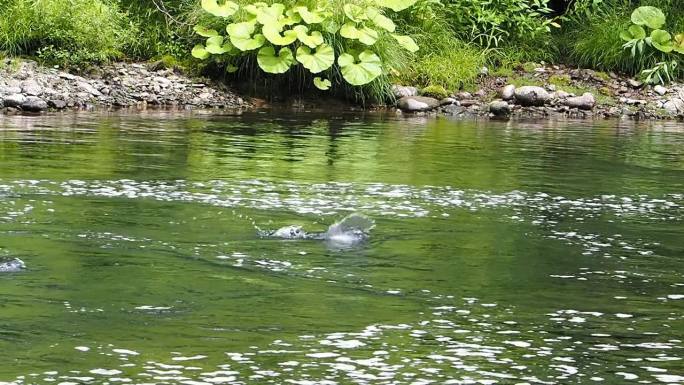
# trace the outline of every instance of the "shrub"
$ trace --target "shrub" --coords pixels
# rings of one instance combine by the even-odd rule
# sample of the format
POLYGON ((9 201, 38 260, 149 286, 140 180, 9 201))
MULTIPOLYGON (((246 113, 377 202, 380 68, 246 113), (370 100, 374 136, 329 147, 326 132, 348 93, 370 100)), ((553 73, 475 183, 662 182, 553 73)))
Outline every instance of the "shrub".
POLYGON ((467 41, 472 41, 484 47, 497 47, 512 43, 534 41, 537 45, 545 43, 551 31, 551 27, 558 26, 551 17, 552 11, 548 4, 550 0, 505 0, 491 1, 469 0, 445 0, 446 18, 452 26, 457 36, 461 39, 467 41))
MULTIPOLYGON (((395 33, 397 25, 385 13, 402 10, 412 5, 416 0, 344 1, 331 2, 315 1, 305 4, 291 0, 281 3, 250 3, 238 4, 231 1, 220 3, 215 0, 202 0, 202 6, 206 11, 222 21, 224 26, 217 30, 204 25, 194 27, 197 34, 206 38, 205 44, 197 44, 192 51, 192 56, 205 61, 213 57, 225 65, 228 72, 235 72, 246 66, 256 66, 263 72, 273 75, 289 74, 303 81, 311 79, 314 86, 325 91, 335 85, 358 87, 378 82, 387 84, 387 74, 403 66, 406 53, 418 51, 418 47, 411 37, 395 33), (228 35, 221 34, 224 29, 228 35)), ((382 84, 375 89, 385 92, 382 84)))
POLYGON ((44 59, 59 64, 80 64, 86 62, 102 62, 121 55, 122 46, 136 33, 126 22, 125 14, 121 13, 116 5, 97 0, 9 0, 0 10, 0 49, 12 55, 41 54, 44 59))
POLYGON ((194 40, 192 26, 196 21, 201 10, 198 0, 116 0, 120 8, 125 11, 130 22, 139 32, 135 39, 131 39, 125 44, 124 51, 128 57, 141 59, 160 58, 167 56, 173 56, 177 61, 189 57, 188 51, 192 47, 194 40))

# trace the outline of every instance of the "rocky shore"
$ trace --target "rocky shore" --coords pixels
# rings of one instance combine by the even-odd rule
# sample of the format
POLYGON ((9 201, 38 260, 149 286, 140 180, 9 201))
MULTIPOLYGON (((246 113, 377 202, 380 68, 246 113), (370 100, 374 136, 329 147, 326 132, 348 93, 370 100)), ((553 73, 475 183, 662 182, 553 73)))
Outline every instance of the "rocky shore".
POLYGON ((248 106, 247 102, 224 86, 206 79, 189 78, 171 69, 158 69, 152 64, 128 63, 116 63, 102 67, 87 76, 78 76, 58 69, 39 66, 36 62, 2 59, 0 66, 0 113, 31 112, 40 112, 48 110, 116 108, 145 108, 149 106, 186 108, 239 108, 248 106))
POLYGON ((684 84, 673 83, 666 86, 650 86, 631 78, 589 70, 567 68, 562 66, 541 66, 532 68, 519 68, 504 76, 489 75, 485 67, 474 92, 453 92, 436 96, 434 88, 420 90, 416 87, 395 85, 394 90, 398 113, 425 114, 440 114, 468 118, 486 117, 509 118, 554 118, 558 117, 579 118, 680 119, 684 119, 684 84))
MULTIPOLYGON (((555 66, 532 66, 528 65, 503 73, 491 73, 485 67, 472 92, 458 90, 450 91, 433 87, 421 90, 415 87, 394 85, 397 112, 407 114, 429 114, 468 118, 591 118, 684 119, 684 84, 673 83, 666 87, 645 85, 637 80, 609 73, 555 66)), ((172 69, 160 68, 156 63, 115 63, 98 68, 86 75, 77 75, 54 68, 42 67, 32 60, 0 59, 0 113, 36 113, 66 109, 83 110, 131 108, 142 109, 150 107, 190 109, 197 108, 221 108, 232 109, 253 107, 252 103, 232 92, 225 84, 202 78, 192 78, 172 69)), ((269 104, 252 98, 255 103, 265 106, 269 104)))

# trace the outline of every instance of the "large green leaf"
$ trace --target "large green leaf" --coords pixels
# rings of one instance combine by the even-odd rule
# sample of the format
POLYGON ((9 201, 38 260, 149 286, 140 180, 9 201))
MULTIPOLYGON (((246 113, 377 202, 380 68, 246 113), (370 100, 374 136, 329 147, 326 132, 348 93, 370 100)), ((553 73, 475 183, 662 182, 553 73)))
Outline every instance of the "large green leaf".
POLYGON ((216 36, 219 34, 216 30, 205 27, 200 25, 193 26, 193 30, 199 35, 205 37, 209 37, 216 36))
POLYGON ((652 29, 659 29, 665 24, 666 20, 666 16, 659 8, 651 6, 641 6, 636 9, 631 15, 631 19, 634 24, 641 25, 645 25, 652 29))
POLYGON ((301 45, 297 50, 296 55, 296 59, 307 69, 312 73, 320 73, 330 68, 334 64, 335 56, 333 48, 325 44, 321 44, 316 50, 314 54, 312 54, 310 48, 301 45))
POLYGON ((414 53, 418 51, 419 47, 411 37, 409 36, 402 35, 392 34, 392 37, 404 48, 410 52, 414 53))
POLYGON ((267 7, 262 7, 257 9, 257 21, 265 26, 275 24, 280 24, 279 21, 283 16, 285 9, 285 5, 278 3, 274 3, 267 7))
POLYGON ((282 27, 277 24, 270 24, 262 26, 262 32, 266 39, 273 44, 282 46, 291 44, 297 40, 297 32, 293 30, 287 30, 281 33, 282 27))
POLYGON ((296 32, 298 40, 307 46, 311 48, 315 48, 320 45, 323 44, 324 40, 322 35, 319 31, 314 31, 310 34, 308 34, 308 28, 302 25, 297 25, 292 29, 296 32))
POLYGON ((203 45, 197 45, 195 46, 194 46, 191 52, 192 56, 196 58, 201 60, 205 60, 209 58, 211 55, 205 48, 203 45))
POLYGON ((370 7, 366 10, 366 14, 369 20, 371 20, 375 25, 388 31, 389 32, 395 32, 396 27, 393 21, 382 14, 381 11, 374 7, 370 7))
POLYGON ((250 51, 262 47, 265 42, 265 37, 261 34, 251 35, 255 30, 255 26, 253 22, 241 22, 239 23, 232 23, 226 26, 226 30, 230 36, 230 41, 235 47, 241 51, 250 51))
POLYGON ((293 9, 299 14, 306 24, 315 24, 323 22, 325 18, 325 14, 320 11, 311 11, 305 6, 298 6, 293 9))
POLYGON ((281 48, 278 54, 276 56, 275 50, 273 46, 267 46, 260 49, 257 56, 257 60, 259 67, 267 73, 280 74, 287 72, 295 61, 291 50, 287 47, 281 48))
POLYGON ((218 54, 216 55, 224 54, 230 52, 234 48, 232 44, 228 41, 224 41, 224 36, 213 36, 207 39, 206 47, 206 51, 212 54, 218 54))
POLYGON ((656 29, 650 34, 651 40, 651 45, 655 48, 662 52, 667 53, 672 52, 674 48, 672 42, 672 38, 669 32, 660 29, 656 29))
POLYGON ((640 40, 646 38, 646 32, 642 26, 636 25, 631 25, 627 31, 622 31, 620 34, 621 39, 628 42, 634 40, 640 40))
POLYGON ((358 55, 358 61, 353 55, 346 53, 341 54, 338 58, 338 64, 340 67, 343 78, 350 84, 357 86, 368 84, 382 74, 382 66, 381 59, 373 52, 366 50, 358 55))
POLYGON ((254 16, 258 15, 260 9, 268 6, 268 4, 261 2, 257 2, 255 3, 254 3, 243 6, 243 9, 250 14, 254 16))
POLYGON ((398 12, 410 7, 415 4, 418 0, 377 0, 376 2, 379 6, 386 7, 398 12))
POLYGON ((315 77, 313 81, 313 82, 315 86, 316 87, 321 90, 328 90, 331 86, 331 81, 327 79, 323 79, 319 77, 315 77))
POLYGON ((219 17, 229 17, 235 14, 239 9, 239 5, 229 0, 225 1, 223 4, 219 5, 218 0, 202 0, 201 3, 202 8, 213 15, 219 17))
POLYGON ((377 41, 379 36, 377 31, 370 28, 364 26, 360 28, 357 27, 357 25, 351 22, 348 22, 343 25, 339 31, 341 36, 348 39, 357 40, 366 45, 373 45, 377 41))
POLYGON ((673 46, 673 50, 681 54, 684 54, 684 34, 678 34, 674 36, 673 46))
POLYGON ((351 20, 357 23, 367 19, 366 12, 365 14, 365 9, 357 5, 348 3, 344 5, 343 10, 345 15, 351 20))

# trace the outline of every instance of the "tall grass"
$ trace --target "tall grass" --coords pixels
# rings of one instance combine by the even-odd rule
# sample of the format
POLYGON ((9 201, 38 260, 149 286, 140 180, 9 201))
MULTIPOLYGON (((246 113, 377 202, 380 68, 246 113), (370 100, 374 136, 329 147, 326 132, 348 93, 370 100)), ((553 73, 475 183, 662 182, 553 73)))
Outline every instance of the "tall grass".
POLYGON ((121 56, 123 46, 135 36, 136 32, 129 24, 125 16, 116 5, 99 0, 5 0, 0 8, 0 49, 11 55, 37 55, 48 61, 60 64, 73 63, 90 63, 106 61, 121 56))

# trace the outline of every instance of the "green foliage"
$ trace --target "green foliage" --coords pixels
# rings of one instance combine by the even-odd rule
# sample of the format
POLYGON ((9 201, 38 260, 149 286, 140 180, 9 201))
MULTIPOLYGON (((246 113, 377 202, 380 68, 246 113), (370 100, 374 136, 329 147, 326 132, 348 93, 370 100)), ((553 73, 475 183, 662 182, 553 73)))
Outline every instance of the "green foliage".
POLYGON ((550 76, 548 80, 549 84, 555 85, 560 87, 569 86, 572 82, 570 75, 565 74, 559 75, 555 75, 555 74, 550 76))
POLYGON ((624 32, 630 25, 630 9, 628 5, 616 4, 610 6, 583 8, 577 13, 573 13, 564 24, 561 36, 559 40, 566 57, 570 63, 581 67, 612 71, 631 73, 638 73, 644 68, 648 67, 649 63, 656 63, 649 57, 640 57, 636 59, 623 49, 619 43, 624 32))
POLYGON ((7 0, 0 9, 0 49, 12 55, 36 55, 48 62, 65 65, 103 62, 119 56, 125 44, 135 36, 135 29, 128 25, 125 16, 114 3, 97 0, 7 0))
POLYGON ((551 16, 552 10, 548 7, 549 0, 509 0, 487 1, 463 0, 445 0, 445 10, 446 18, 454 29, 457 36, 463 40, 474 42, 483 47, 498 47, 508 43, 514 43, 520 41, 534 41, 542 45, 548 37, 552 27, 559 27, 551 16))
MULTIPOLYGON (((191 52, 194 57, 205 60, 211 57, 218 62, 241 66, 251 66, 256 53, 256 63, 262 71, 272 74, 282 74, 292 72, 299 76, 302 71, 289 71, 300 64, 306 71, 303 76, 311 80, 313 74, 327 73, 328 78, 334 79, 339 75, 348 84, 354 86, 364 86, 380 79, 391 70, 401 67, 401 62, 394 59, 397 49, 403 49, 409 53, 417 51, 418 47, 411 37, 394 33, 397 25, 384 13, 403 10, 414 4, 416 0, 350 1, 327 2, 318 0, 307 4, 292 1, 268 4, 259 2, 239 4, 231 1, 202 0, 202 8, 217 19, 211 22, 219 28, 202 25, 194 27, 195 32, 206 39, 205 45, 196 45, 191 52), (226 35, 219 32, 225 29, 226 35)), ((312 85, 325 90, 335 83, 321 79, 312 85)))
POLYGON ((641 6, 634 10, 631 15, 632 25, 626 30, 621 33, 621 38, 626 41, 622 48, 629 49, 633 58, 638 58, 650 54, 656 57, 663 57, 667 59, 657 62, 653 67, 644 69, 640 72, 646 83, 666 83, 672 81, 675 77, 675 72, 678 67, 678 61, 684 53, 684 35, 678 34, 673 37, 668 31, 661 29, 666 24, 666 16, 659 8, 652 6, 641 6), (652 30, 648 36, 644 26, 652 30))
POLYGON ((438 85, 432 85, 424 88, 420 91, 421 95, 435 98, 439 100, 446 98, 451 94, 442 86, 438 85))

